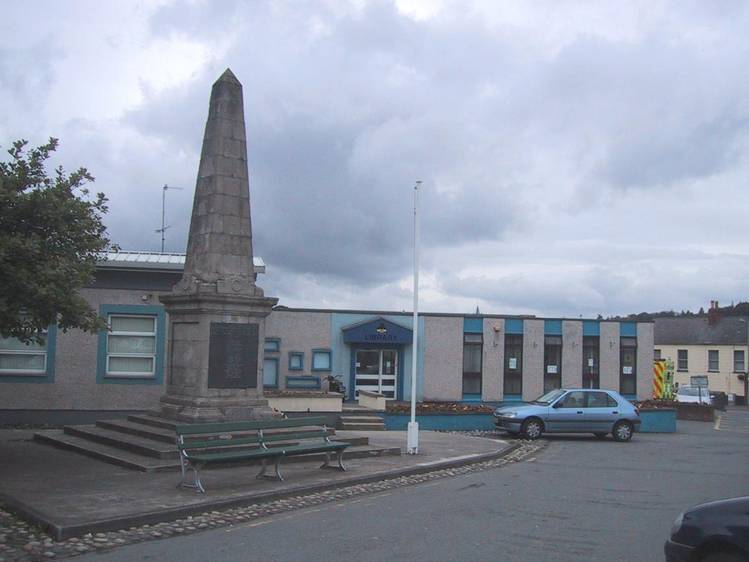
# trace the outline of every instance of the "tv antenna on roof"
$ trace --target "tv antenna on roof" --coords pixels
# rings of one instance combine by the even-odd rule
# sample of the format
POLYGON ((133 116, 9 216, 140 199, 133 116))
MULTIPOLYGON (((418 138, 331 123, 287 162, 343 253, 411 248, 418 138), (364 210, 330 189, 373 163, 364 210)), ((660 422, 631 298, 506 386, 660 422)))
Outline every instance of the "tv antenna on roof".
POLYGON ((165 232, 170 226, 165 225, 165 198, 167 190, 183 190, 184 188, 173 186, 168 186, 166 183, 162 188, 162 213, 161 228, 154 231, 161 234, 161 253, 164 253, 165 249, 165 232))

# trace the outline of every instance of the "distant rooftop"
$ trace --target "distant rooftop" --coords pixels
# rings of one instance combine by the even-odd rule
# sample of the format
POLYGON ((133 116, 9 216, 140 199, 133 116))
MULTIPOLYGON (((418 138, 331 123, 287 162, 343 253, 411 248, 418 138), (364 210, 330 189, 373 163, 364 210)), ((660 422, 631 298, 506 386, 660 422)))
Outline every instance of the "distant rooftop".
MULTIPOLYGON (((180 270, 184 269, 186 254, 180 253, 142 252, 136 251, 122 251, 118 252, 105 252, 105 258, 97 263, 98 267, 106 269, 141 269, 164 270, 180 270)), ((265 264, 262 258, 257 256, 253 256, 254 273, 265 273, 266 269, 265 264)))
POLYGON ((656 318, 654 326, 654 344, 659 345, 699 345, 703 344, 722 345, 747 345, 748 339, 747 318, 736 316, 720 316, 714 324, 710 324, 708 317, 680 318, 656 318))

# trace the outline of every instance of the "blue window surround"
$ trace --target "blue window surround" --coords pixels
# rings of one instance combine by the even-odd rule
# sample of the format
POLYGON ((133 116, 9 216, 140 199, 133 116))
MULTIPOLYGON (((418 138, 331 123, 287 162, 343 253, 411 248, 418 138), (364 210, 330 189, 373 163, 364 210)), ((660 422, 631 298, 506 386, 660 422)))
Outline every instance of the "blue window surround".
POLYGON ((332 354, 330 348, 322 348, 320 349, 312 349, 311 352, 312 356, 311 369, 313 371, 319 371, 330 372, 332 369, 332 354), (330 367, 326 368, 315 368, 314 364, 315 354, 327 354, 329 360, 328 362, 330 367))
POLYGON ((321 387, 321 380, 319 376, 286 376, 286 388, 290 390, 293 389, 310 389, 319 390, 321 387))
POLYGON ((304 368, 304 352, 289 351, 289 356, 288 369, 291 371, 302 371, 304 368), (300 357, 300 366, 298 367, 292 366, 292 361, 293 357, 300 357))
POLYGON ((620 322, 620 337, 637 337, 637 324, 634 322, 620 322))
POLYGON ((481 402, 482 398, 482 394, 463 394, 462 397, 462 402, 481 402))
POLYGON ((11 374, 8 375, 0 374, 0 383, 53 383, 55 376, 55 361, 56 349, 57 325, 50 325, 47 330, 46 363, 46 370, 45 374, 37 373, 27 375, 11 374))
POLYGON ((269 353, 275 353, 280 351, 281 342, 280 338, 265 338, 264 345, 264 352, 269 353), (269 344, 273 344, 270 347, 269 344))
POLYGON ((502 402, 521 402, 523 401, 522 396, 522 394, 505 394, 503 398, 502 402))
POLYGON ((155 305, 101 305, 98 312, 105 320, 111 314, 146 315, 156 317, 156 348, 154 372, 154 377, 133 377, 110 375, 106 376, 107 340, 107 331, 103 330, 98 333, 97 369, 96 380, 98 384, 126 384, 149 385, 161 385, 164 377, 165 338, 166 325, 164 307, 155 305))
POLYGON ((265 375, 265 367, 263 370, 263 388, 272 389, 277 389, 279 386, 279 362, 278 358, 270 357, 265 357, 263 362, 274 362, 276 365, 276 375, 275 384, 266 384, 264 379, 265 375))
POLYGON ((544 320, 544 335, 562 336, 562 320, 544 320))
POLYGON ((583 323, 583 336, 589 336, 600 337, 600 322, 593 320, 584 320, 583 323))
POLYGON ((483 317, 464 317, 464 333, 476 333, 483 334, 483 317))
POLYGON ((505 333, 512 335, 523 335, 523 331, 524 327, 523 319, 509 318, 505 320, 505 333))

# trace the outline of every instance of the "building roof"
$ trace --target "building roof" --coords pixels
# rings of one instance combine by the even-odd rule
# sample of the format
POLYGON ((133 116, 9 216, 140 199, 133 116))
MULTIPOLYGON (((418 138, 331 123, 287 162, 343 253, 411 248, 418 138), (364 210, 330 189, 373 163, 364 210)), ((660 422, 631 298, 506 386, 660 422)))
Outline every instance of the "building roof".
POLYGON ((715 323, 711 325, 706 317, 678 318, 656 318, 654 328, 654 345, 700 345, 704 344, 723 345, 746 345, 749 341, 748 336, 747 325, 749 318, 736 316, 724 316, 717 319, 715 323))
MULTIPOLYGON (((162 270, 184 270, 186 254, 182 253, 172 253, 129 251, 121 251, 119 252, 106 252, 104 258, 97 263, 98 267, 106 269, 139 269, 162 270)), ((262 258, 257 256, 253 256, 254 273, 265 273, 265 264, 262 258)))

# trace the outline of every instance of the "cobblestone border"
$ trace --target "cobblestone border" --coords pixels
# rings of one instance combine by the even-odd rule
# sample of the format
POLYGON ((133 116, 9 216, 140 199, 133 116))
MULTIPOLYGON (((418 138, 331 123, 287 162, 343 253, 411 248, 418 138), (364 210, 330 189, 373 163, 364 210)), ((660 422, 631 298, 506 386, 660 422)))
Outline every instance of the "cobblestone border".
MULTIPOLYGON (((245 522, 275 514, 412 485, 439 479, 474 473, 529 459, 547 445, 547 441, 521 441, 519 447, 503 457, 477 463, 388 479, 381 481, 355 485, 220 511, 213 511, 172 521, 103 533, 89 534, 82 537, 56 542, 37 527, 31 526, 16 516, 0 508, 0 562, 27 562, 71 557, 90 552, 104 552, 123 545, 176 536, 245 522)), ((496 433, 491 431, 457 432, 458 433, 484 437, 497 437, 496 433)))

